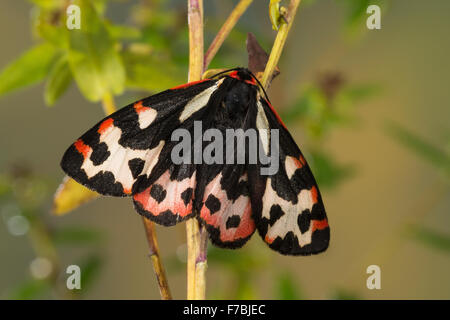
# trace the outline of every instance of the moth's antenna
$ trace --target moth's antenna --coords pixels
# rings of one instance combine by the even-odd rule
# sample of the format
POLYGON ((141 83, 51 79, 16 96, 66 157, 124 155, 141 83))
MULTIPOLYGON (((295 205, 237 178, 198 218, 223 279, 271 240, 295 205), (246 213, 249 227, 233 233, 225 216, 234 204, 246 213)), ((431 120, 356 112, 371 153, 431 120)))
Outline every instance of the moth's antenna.
POLYGON ((231 71, 236 71, 244 69, 250 74, 253 79, 255 79, 259 86, 262 90, 266 99, 270 104, 270 101, 266 92, 263 86, 256 76, 249 70, 245 68, 239 67, 235 67, 237 68, 233 68, 222 71, 210 77, 213 78, 214 78, 223 74, 227 73, 231 71))
POLYGON ((249 70, 248 71, 250 74, 256 81, 262 90, 266 99, 270 104, 270 101, 266 92, 263 86, 256 76, 249 70))
POLYGON ((210 77, 213 78, 214 78, 223 74, 227 73, 231 71, 236 71, 244 68, 238 67, 234 68, 225 70, 213 75, 213 76, 210 77))

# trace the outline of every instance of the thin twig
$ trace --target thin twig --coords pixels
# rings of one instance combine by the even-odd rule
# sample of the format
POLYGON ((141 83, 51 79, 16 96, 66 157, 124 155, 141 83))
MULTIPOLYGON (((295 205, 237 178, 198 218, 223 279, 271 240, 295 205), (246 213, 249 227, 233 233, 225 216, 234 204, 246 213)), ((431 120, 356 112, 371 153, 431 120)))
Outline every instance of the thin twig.
POLYGON ((148 218, 142 217, 145 229, 149 247, 149 256, 151 259, 156 276, 158 283, 160 291, 161 298, 164 300, 171 300, 172 298, 169 287, 165 271, 161 263, 160 254, 156 234, 154 224, 148 218))
POLYGON ((208 234, 206 229, 204 226, 200 226, 199 230, 198 249, 196 260, 196 266, 195 273, 196 271, 195 280, 195 300, 205 300, 206 296, 206 282, 207 260, 207 256, 208 234))
POLYGON ((217 34, 207 51, 206 51, 203 68, 203 71, 205 71, 223 43, 240 18, 252 2, 254 0, 241 0, 236 6, 231 13, 217 34))
MULTIPOLYGON (((160 258, 159 249, 157 238, 156 234, 154 230, 154 223, 149 220, 144 218, 143 222, 150 251, 150 255, 158 283, 161 296, 163 300, 171 299, 171 296, 169 288, 168 282, 165 271, 160 258)), ((102 105, 104 110, 107 115, 114 113, 117 109, 115 105, 113 95, 109 94, 105 94, 102 100, 102 105)))
POLYGON ((289 32, 292 25, 299 5, 302 0, 291 0, 288 8, 287 13, 285 16, 285 20, 283 19, 272 48, 261 82, 264 88, 267 89, 270 84, 270 80, 280 58, 282 52, 289 32))
MULTIPOLYGON (((203 27, 203 0, 188 0, 188 14, 189 36, 189 82, 200 80, 203 72, 204 50, 203 27)), ((206 268, 201 268, 199 273, 196 272, 196 262, 198 254, 200 251, 199 246, 200 242, 199 225, 197 220, 195 218, 187 220, 186 225, 188 258, 187 265, 187 299, 191 300, 203 297, 205 296, 205 272, 206 268)), ((206 256, 203 264, 206 266, 206 256)))

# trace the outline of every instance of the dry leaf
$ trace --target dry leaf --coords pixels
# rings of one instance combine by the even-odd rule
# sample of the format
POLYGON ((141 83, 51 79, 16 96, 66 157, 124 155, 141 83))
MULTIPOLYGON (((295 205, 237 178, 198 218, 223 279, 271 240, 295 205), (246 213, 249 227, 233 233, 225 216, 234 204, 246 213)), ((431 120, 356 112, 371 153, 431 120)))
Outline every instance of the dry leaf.
POLYGON ((53 213, 57 215, 63 215, 77 208, 81 205, 95 199, 101 195, 85 187, 69 177, 65 176, 62 182, 58 188, 55 194, 54 198, 53 213))

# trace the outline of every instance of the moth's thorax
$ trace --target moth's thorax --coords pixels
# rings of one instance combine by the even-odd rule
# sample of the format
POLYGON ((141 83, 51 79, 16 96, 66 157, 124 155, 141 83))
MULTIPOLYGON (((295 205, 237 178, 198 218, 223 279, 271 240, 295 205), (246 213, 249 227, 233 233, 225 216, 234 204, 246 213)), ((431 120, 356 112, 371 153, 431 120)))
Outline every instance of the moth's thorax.
POLYGON ((230 89, 225 96, 222 105, 225 109, 228 115, 232 118, 236 118, 243 119, 247 113, 249 107, 252 101, 254 102, 256 97, 257 91, 256 87, 247 83, 239 81, 235 81, 234 79, 233 84, 230 89))

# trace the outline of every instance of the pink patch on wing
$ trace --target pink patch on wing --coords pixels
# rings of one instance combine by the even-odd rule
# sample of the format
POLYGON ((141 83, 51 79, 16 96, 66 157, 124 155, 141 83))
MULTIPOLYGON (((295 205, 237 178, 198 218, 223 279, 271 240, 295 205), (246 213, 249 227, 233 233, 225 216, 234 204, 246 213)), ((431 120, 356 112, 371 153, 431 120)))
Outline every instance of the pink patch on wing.
POLYGON ((228 199, 225 191, 220 187, 220 181, 223 175, 219 174, 208 184, 205 190, 203 202, 205 203, 211 193, 213 195, 220 201, 220 210, 212 214, 205 204, 200 211, 200 217, 209 225, 220 230, 220 242, 233 242, 240 239, 244 239, 252 235, 255 229, 255 224, 253 219, 251 216, 251 206, 250 197, 242 195, 233 202, 228 199), (238 215, 240 218, 240 222, 237 227, 227 229, 226 226, 227 219, 234 215, 238 215))
POLYGON ((170 174, 167 170, 153 185, 141 192, 133 196, 134 200, 141 204, 143 208, 151 214, 157 216, 166 211, 169 210, 174 214, 184 218, 192 212, 192 196, 187 205, 186 205, 180 195, 187 189, 190 188, 194 189, 195 185, 195 174, 193 174, 191 178, 187 178, 181 181, 174 181, 170 180, 170 174), (165 198, 159 203, 150 195, 151 189, 156 184, 162 186, 166 192, 165 198))

